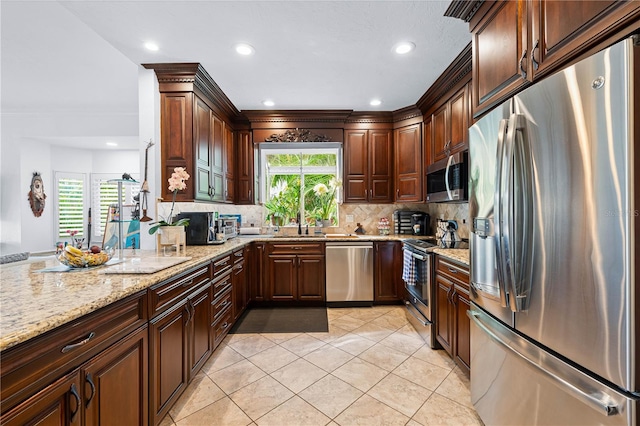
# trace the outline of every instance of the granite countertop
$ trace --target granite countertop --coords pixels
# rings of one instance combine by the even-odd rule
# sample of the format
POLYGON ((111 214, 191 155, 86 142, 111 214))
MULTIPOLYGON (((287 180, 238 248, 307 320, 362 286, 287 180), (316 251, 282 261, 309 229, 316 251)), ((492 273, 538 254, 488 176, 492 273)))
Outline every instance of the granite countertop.
MULTIPOLYGON (((203 246, 187 246, 185 256, 190 257, 187 261, 152 274, 104 274, 106 266, 93 269, 67 272, 36 272, 41 269, 55 267, 60 265, 53 255, 12 264, 0 265, 0 352, 140 291, 189 269, 244 246, 253 241, 273 242, 334 241, 354 241, 355 237, 346 235, 327 238, 323 236, 299 236, 275 237, 267 235, 250 235, 231 239, 221 245, 203 246)), ((426 238, 407 235, 363 235, 356 238, 363 241, 383 240, 397 241, 409 238, 426 238)), ((124 254, 127 260, 133 258, 142 261, 146 258, 153 258, 158 256, 154 250, 137 250, 135 255, 128 251, 124 254)))
POLYGON ((468 267, 470 263, 469 258, 469 249, 455 249, 437 248, 433 248, 432 252, 444 257, 446 257, 459 262, 467 266, 468 267))

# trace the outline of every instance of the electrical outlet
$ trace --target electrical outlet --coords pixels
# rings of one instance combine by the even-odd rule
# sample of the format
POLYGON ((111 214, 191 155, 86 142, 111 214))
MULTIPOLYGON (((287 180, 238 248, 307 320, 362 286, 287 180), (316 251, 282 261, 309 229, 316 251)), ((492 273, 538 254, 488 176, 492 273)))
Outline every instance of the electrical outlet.
POLYGON ((354 215, 346 215, 346 222, 349 223, 353 223, 354 221, 354 215))

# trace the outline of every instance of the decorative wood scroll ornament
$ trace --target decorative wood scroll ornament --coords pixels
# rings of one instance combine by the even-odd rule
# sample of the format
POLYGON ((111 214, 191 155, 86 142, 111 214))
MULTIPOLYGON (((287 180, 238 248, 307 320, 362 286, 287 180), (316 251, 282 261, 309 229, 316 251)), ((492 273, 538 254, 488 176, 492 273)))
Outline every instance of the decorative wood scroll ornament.
POLYGON ((328 142, 332 139, 325 135, 319 135, 314 133, 309 130, 296 128, 295 130, 288 130, 283 133, 279 134, 273 134, 265 139, 265 142, 328 142))
POLYGON ((44 210, 46 195, 44 191, 44 187, 43 182, 41 176, 39 172, 34 172, 33 175, 28 195, 28 199, 30 204, 31 209, 35 217, 40 217, 44 210))

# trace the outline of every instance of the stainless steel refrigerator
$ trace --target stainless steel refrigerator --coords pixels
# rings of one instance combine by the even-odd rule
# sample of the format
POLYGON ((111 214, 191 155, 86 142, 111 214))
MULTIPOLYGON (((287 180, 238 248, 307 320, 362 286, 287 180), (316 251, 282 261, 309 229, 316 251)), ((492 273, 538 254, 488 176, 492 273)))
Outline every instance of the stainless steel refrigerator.
POLYGON ((536 83, 487 114, 469 129, 469 206, 473 224, 470 239, 471 273, 471 396, 474 406, 486 425, 639 425, 639 370, 640 288, 638 284, 640 209, 640 127, 633 128, 640 118, 640 49, 631 37, 536 83))

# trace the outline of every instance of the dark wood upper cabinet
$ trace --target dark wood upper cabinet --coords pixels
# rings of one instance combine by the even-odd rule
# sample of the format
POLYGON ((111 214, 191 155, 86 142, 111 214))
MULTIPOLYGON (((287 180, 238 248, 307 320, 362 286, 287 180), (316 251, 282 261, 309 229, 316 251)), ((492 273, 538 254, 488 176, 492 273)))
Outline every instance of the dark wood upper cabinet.
POLYGON ((418 202, 422 200, 422 152, 421 123, 403 127, 395 130, 394 135, 395 181, 395 202, 418 202))
POLYGON ((392 184, 392 130, 359 130, 345 130, 344 147, 344 187, 345 193, 344 202, 365 202, 388 203, 393 201, 392 184))
MULTIPOLYGON (((233 202, 235 195, 235 141, 232 123, 239 116, 239 112, 199 63, 160 63, 158 64, 143 64, 146 68, 155 70, 159 85, 161 109, 161 156, 162 172, 161 181, 166 183, 175 167, 184 167, 193 179, 187 185, 187 189, 177 194, 177 201, 190 201, 194 200, 224 202, 233 202)), ((168 185, 162 185, 162 197, 169 201, 174 195, 168 191, 168 185)))
POLYGON ((238 204, 254 204, 254 179, 254 152, 252 139, 250 131, 242 130, 237 133, 237 174, 236 178, 237 184, 237 195, 236 199, 238 204))
POLYGON ((530 83, 531 77, 528 67, 527 20, 527 0, 497 1, 486 15, 472 28, 473 55, 472 60, 474 96, 474 114, 478 114, 530 83))
POLYGON ((485 2, 470 20, 473 43, 473 115, 477 117, 536 80, 601 49, 640 28, 640 2, 624 1, 513 0, 505 1, 485 2))
MULTIPOLYGON (((469 93, 468 84, 456 93, 434 112, 431 119, 432 123, 432 133, 431 137, 425 137, 425 145, 430 152, 428 164, 444 159, 450 155, 463 150, 468 146, 468 137, 469 115, 468 105, 469 101, 469 93)), ((424 131, 427 132, 426 126, 424 131)))

